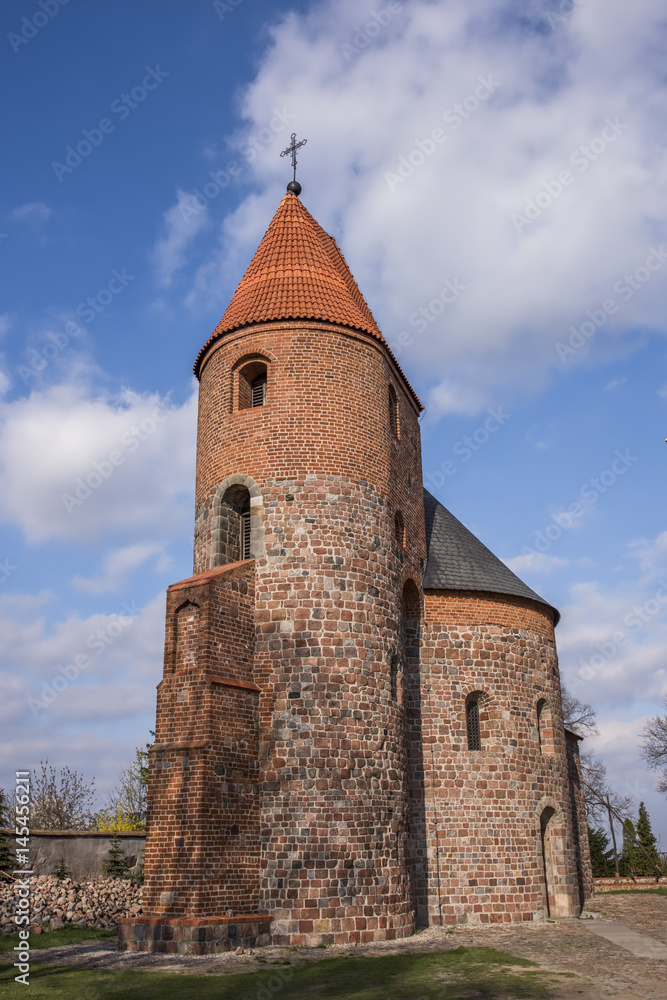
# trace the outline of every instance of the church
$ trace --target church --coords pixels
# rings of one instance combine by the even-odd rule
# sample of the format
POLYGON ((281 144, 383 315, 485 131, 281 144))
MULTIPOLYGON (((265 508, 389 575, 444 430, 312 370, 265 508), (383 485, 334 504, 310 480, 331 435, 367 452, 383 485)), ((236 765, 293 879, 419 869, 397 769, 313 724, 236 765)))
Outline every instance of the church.
POLYGON ((419 419, 423 406, 389 348, 335 240, 308 213, 293 180, 221 320, 198 354, 194 369, 199 382, 194 575, 168 588, 163 680, 158 684, 156 739, 151 751, 143 915, 120 922, 120 949, 200 954, 265 944, 318 945, 400 939, 425 926, 541 920, 577 916, 592 888, 577 736, 564 730, 554 629, 559 613, 515 575, 423 487, 419 419))

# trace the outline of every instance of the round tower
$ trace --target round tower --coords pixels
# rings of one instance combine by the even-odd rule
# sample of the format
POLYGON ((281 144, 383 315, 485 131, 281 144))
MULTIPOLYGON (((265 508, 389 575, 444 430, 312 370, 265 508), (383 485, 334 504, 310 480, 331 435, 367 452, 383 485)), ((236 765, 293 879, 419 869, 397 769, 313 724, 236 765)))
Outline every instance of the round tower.
POLYGON ((224 317, 196 361, 200 395, 197 467, 195 574, 248 558, 254 561, 257 627, 252 680, 259 686, 260 881, 259 906, 273 916, 272 940, 285 943, 370 940, 412 933, 415 908, 406 866, 407 789, 402 686, 405 652, 401 620, 402 593, 408 581, 418 586, 426 557, 418 418, 421 406, 394 360, 333 238, 324 232, 293 193, 286 194, 224 317))

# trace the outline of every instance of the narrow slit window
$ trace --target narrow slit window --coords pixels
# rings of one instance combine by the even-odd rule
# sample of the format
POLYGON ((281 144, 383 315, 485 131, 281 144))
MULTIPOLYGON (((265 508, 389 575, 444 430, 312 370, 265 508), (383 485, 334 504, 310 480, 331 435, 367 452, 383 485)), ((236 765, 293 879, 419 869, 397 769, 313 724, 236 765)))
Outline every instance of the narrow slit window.
POLYGON ((540 700, 537 705, 537 730, 540 749, 543 749, 543 730, 544 722, 543 715, 546 704, 546 700, 540 700))
POLYGON ((398 439, 400 436, 400 430, 398 406, 398 401, 396 393, 392 385, 390 385, 388 392, 388 408, 390 429, 393 436, 398 439))
POLYGON ((405 548, 406 538, 405 522, 401 512, 397 512, 395 518, 395 537, 401 549, 405 548))
POLYGON ((477 751, 481 750, 481 743, 479 719, 479 706, 477 700, 470 700, 466 707, 467 736, 468 744, 468 749, 477 751))
POLYGON ((240 560, 251 559, 250 549, 251 533, 251 517, 250 512, 241 513, 240 524, 241 529, 240 534, 240 560))

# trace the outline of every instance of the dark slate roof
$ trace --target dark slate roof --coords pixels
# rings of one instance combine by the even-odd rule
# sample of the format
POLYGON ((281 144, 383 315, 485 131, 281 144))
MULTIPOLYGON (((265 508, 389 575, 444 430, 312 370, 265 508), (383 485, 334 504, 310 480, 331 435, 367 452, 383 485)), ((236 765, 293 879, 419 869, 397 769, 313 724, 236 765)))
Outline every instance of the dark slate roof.
POLYGON ((505 594, 527 598, 546 606, 555 613, 555 623, 560 619, 559 612, 525 584, 434 497, 424 489, 426 532, 428 559, 422 584, 424 589, 474 591, 505 594))

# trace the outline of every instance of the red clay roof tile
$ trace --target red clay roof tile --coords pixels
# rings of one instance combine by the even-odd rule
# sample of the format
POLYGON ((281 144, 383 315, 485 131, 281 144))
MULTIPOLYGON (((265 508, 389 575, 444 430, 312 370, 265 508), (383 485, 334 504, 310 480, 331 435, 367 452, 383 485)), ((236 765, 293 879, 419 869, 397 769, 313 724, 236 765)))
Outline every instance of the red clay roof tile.
MULTIPOLYGON (((288 193, 284 197, 229 305, 220 322, 196 359, 194 371, 199 378, 201 362, 210 345, 224 334, 253 323, 295 319, 320 320, 366 332, 387 346, 374 318, 354 279, 334 238, 325 232, 294 194, 288 193)), ((421 408, 421 404, 408 384, 409 389, 421 408)))

